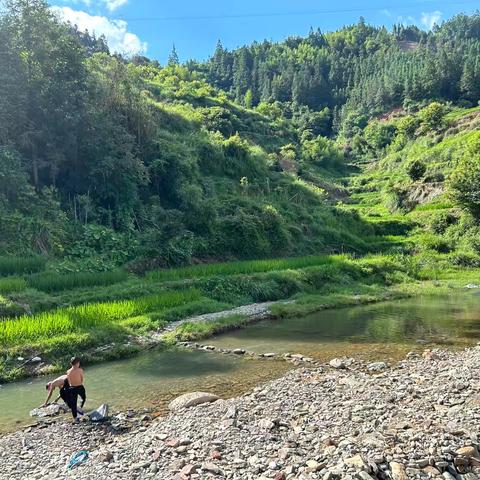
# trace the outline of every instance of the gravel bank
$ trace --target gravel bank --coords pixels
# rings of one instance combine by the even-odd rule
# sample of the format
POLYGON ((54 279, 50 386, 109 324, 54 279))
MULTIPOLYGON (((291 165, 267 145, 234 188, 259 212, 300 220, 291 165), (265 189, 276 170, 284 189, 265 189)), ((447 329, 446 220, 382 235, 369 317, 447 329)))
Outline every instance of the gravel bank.
MULTIPOLYGON (((214 321, 236 315, 242 315, 259 320, 268 317, 270 314, 270 308, 275 302, 264 302, 258 303, 250 304, 223 311, 199 315, 192 317, 169 323, 164 330, 160 332, 160 335, 174 330, 185 323, 194 323, 210 321, 214 321)), ((284 303, 292 303, 290 302, 281 302, 284 303)))
POLYGON ((477 449, 480 429, 480 383, 478 377, 480 362, 480 346, 460 352, 426 352, 422 358, 414 354, 394 367, 372 372, 364 364, 339 361, 320 367, 298 369, 241 397, 184 410, 144 425, 138 420, 127 430, 128 418, 117 419, 116 426, 71 425, 60 422, 44 429, 35 428, 0 437, 0 477, 6 479, 137 479, 186 480, 217 478, 250 480, 321 479, 388 479, 431 478, 446 480, 480 480, 480 456, 477 449), (66 471, 66 464, 71 454, 83 448, 90 450, 90 458, 85 464, 71 471, 66 471))

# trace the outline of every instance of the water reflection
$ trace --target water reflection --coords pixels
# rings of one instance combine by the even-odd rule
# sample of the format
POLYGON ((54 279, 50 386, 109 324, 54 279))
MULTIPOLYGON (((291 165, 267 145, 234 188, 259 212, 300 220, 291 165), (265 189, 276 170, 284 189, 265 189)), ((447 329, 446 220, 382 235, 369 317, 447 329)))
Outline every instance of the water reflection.
POLYGON ((358 351, 361 345, 370 346, 369 353, 374 356, 378 344, 384 344, 383 351, 387 351, 403 353, 402 345, 407 349, 420 340, 440 345, 450 344, 465 345, 473 343, 480 338, 480 297, 471 293, 456 297, 427 297, 335 310, 322 311, 303 318, 292 318, 281 320, 260 322, 246 329, 219 336, 208 343, 220 346, 236 347, 240 346, 260 352, 271 351, 286 352, 296 351, 324 357, 327 351, 329 355, 338 347, 339 353, 348 343, 347 352, 352 349, 358 351))

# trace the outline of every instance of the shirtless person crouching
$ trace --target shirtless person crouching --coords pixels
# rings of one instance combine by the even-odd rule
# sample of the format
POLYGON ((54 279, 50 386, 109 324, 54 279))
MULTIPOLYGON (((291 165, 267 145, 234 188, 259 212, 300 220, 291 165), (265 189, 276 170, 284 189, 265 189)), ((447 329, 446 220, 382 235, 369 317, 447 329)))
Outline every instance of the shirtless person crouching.
POLYGON ((47 397, 42 407, 46 407, 49 403, 55 389, 58 388, 59 390, 59 396, 55 399, 53 403, 56 403, 60 397, 68 406, 66 386, 65 382, 67 379, 67 375, 63 375, 46 384, 46 388, 48 393, 47 397))
POLYGON ((67 372, 67 378, 69 386, 67 388, 68 407, 70 407, 72 414, 74 423, 78 423, 78 408, 77 406, 78 396, 82 396, 82 408, 86 398, 86 393, 83 385, 84 377, 84 372, 80 365, 80 359, 74 356, 71 360, 71 368, 67 372))

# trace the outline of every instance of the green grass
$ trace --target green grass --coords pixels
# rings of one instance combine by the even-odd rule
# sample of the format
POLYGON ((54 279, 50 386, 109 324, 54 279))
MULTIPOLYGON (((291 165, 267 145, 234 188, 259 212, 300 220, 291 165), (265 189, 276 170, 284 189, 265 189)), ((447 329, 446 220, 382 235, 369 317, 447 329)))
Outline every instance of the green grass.
POLYGON ((52 272, 47 272, 32 276, 28 278, 28 285, 38 290, 50 293, 63 291, 77 288, 97 286, 103 286, 110 285, 124 281, 128 278, 128 274, 123 270, 117 270, 105 272, 83 272, 64 274, 60 274, 52 272))
POLYGON ((37 342, 43 339, 48 339, 56 336, 96 329, 128 318, 163 309, 174 307, 200 299, 201 294, 198 290, 190 289, 183 291, 164 292, 160 294, 136 299, 113 302, 97 303, 69 307, 31 316, 22 316, 15 319, 6 319, 0 323, 0 344, 6 347, 24 345, 30 342, 37 342))
POLYGON ((0 276, 18 275, 36 273, 42 271, 45 267, 46 261, 41 257, 26 257, 4 256, 0 256, 0 276))
POLYGON ((20 277, 8 277, 4 278, 0 278, 0 294, 5 294, 16 293, 24 291, 27 287, 27 283, 24 278, 20 277))
POLYGON ((467 109, 461 108, 457 108, 453 110, 446 115, 445 114, 445 119, 448 121, 457 121, 467 115, 472 113, 479 112, 480 112, 480 106, 476 106, 478 107, 474 107, 467 109))
POLYGON ((189 341, 198 340, 210 337, 215 334, 234 329, 243 327, 247 325, 251 322, 251 318, 243 315, 233 315, 213 321, 186 322, 181 325, 174 331, 165 336, 165 343, 174 343, 178 341, 189 341))
POLYGON ((204 277, 244 274, 248 274, 293 269, 298 269, 331 263, 334 257, 326 255, 312 256, 275 259, 242 261, 199 265, 170 269, 163 269, 150 272, 146 275, 148 279, 156 281, 170 281, 195 278, 204 277))

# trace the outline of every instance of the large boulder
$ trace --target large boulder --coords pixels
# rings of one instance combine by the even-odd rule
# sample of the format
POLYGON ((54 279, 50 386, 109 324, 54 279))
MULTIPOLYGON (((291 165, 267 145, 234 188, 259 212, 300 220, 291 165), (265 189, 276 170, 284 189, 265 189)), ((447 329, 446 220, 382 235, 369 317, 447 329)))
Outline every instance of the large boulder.
POLYGON ((202 404, 214 402, 220 398, 214 394, 203 392, 192 392, 180 396, 174 399, 169 405, 169 409, 173 411, 177 411, 181 409, 196 406, 202 404))
POLYGON ((36 408, 30 411, 30 416, 33 417, 43 418, 46 417, 56 416, 69 410, 65 405, 61 404, 53 403, 43 407, 36 408))

